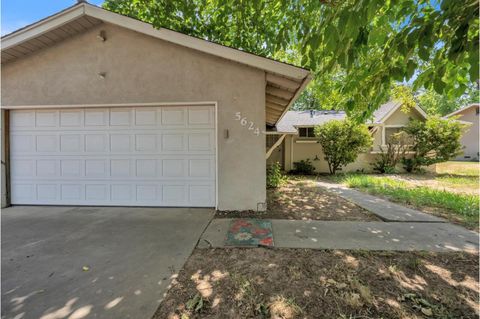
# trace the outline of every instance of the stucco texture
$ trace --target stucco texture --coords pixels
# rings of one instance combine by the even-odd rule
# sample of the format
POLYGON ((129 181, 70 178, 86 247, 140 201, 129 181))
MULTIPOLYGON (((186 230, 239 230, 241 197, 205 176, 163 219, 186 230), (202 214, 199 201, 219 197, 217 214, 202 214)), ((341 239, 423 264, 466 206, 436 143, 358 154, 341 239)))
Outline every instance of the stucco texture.
POLYGON ((235 113, 239 112, 261 130, 265 124, 265 75, 263 71, 176 45, 119 27, 107 24, 103 25, 25 58, 3 65, 2 76, 2 103, 9 106, 27 105, 113 104, 118 103, 189 102, 218 101, 218 209, 231 210, 257 209, 257 203, 265 203, 265 135, 257 136, 235 120, 235 113), (103 42, 96 37, 100 29, 105 31, 107 40, 103 42), (105 78, 100 77, 98 73, 105 73, 105 78), (229 130, 228 139, 224 131, 229 130))
POLYGON ((466 128, 463 134, 461 139, 461 143, 463 147, 463 154, 457 157, 457 160, 479 160, 479 138, 480 134, 479 127, 479 117, 476 113, 476 107, 471 107, 467 109, 460 113, 458 119, 464 121, 472 123, 472 125, 466 128))

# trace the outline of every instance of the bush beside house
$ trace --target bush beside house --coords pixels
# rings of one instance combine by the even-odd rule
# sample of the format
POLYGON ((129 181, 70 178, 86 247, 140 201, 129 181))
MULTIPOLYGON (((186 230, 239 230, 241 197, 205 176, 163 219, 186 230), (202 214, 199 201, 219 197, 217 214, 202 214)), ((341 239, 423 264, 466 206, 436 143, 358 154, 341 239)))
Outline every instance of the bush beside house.
POLYGON ((355 161, 357 157, 362 151, 366 151, 372 144, 372 138, 367 126, 364 124, 358 124, 348 120, 332 120, 322 125, 315 127, 315 135, 323 149, 324 155, 324 159, 327 161, 330 173, 333 174, 344 166, 355 161))

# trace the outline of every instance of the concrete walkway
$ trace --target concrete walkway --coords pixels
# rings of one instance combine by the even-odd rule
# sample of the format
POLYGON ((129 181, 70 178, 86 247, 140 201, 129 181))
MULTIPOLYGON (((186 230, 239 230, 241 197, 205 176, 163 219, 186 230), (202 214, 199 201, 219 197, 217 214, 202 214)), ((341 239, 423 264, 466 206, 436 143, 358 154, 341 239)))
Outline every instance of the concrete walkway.
MULTIPOLYGON (((274 241, 277 248, 335 249, 393 250, 402 251, 422 250, 433 251, 479 251, 479 234, 449 223, 444 219, 440 218, 381 199, 337 184, 322 182, 317 182, 317 185, 377 215, 383 222, 333 221, 277 220, 272 220, 274 241)), ((231 219, 214 219, 202 236, 198 244, 198 248, 219 247, 225 247, 224 241, 231 219)))
POLYGON ((360 192, 338 184, 323 182, 317 182, 317 185, 324 188, 353 203, 369 211, 377 216, 384 221, 389 222, 427 222, 431 223, 436 222, 447 222, 444 219, 402 206, 380 198, 360 192))
MULTIPOLYGON (((280 220, 272 220, 275 248, 338 249, 390 250, 405 251, 419 250, 438 251, 479 251, 478 234, 458 226, 446 223, 405 222, 397 223, 378 222, 322 221, 280 220)), ((200 239, 198 248, 219 247, 225 247, 224 241, 231 219, 214 219, 210 224, 200 239)))

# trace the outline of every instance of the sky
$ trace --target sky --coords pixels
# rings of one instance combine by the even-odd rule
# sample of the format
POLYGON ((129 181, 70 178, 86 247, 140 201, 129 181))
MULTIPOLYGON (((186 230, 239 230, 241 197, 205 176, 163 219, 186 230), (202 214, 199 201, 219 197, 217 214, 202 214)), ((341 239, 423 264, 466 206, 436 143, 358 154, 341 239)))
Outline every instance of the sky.
MULTIPOLYGON (((12 32, 24 26, 35 22, 75 4, 77 0, 1 0, 1 36, 12 32)), ((104 0, 89 0, 88 2, 95 5, 100 5, 104 0)))

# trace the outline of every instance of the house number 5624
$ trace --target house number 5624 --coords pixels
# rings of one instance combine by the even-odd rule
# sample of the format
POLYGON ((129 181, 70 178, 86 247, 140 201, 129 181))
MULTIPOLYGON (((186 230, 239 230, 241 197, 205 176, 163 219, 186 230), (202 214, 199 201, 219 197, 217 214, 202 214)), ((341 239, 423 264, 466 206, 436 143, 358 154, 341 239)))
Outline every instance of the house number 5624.
POLYGON ((253 122, 248 120, 247 117, 243 117, 241 113, 242 112, 236 112, 235 115, 235 119, 240 122, 241 125, 245 127, 250 131, 251 131, 257 136, 261 135, 260 134, 260 130, 258 127, 257 128, 253 122))

